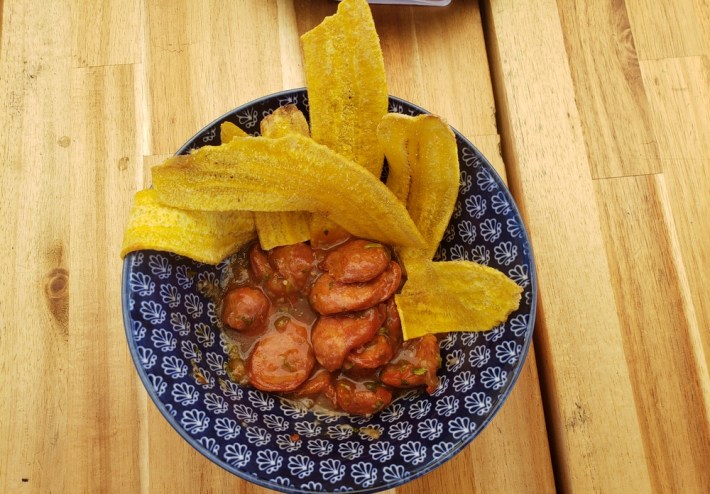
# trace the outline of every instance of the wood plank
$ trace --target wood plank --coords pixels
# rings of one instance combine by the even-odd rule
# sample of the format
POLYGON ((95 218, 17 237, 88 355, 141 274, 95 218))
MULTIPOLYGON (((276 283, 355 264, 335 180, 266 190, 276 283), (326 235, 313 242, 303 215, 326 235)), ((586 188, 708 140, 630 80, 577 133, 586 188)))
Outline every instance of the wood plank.
POLYGON ((389 93, 419 105, 426 107, 424 84, 417 35, 414 22, 414 9, 410 7, 377 5, 373 10, 373 15, 380 39, 385 65, 389 93))
POLYGON ((603 217, 602 225, 623 334, 625 353, 628 361, 641 428, 655 492, 702 492, 710 483, 710 448, 710 379, 705 361, 697 357, 703 353, 699 342, 690 299, 685 298, 683 266, 678 266, 681 254, 675 248, 673 219, 665 217, 664 204, 667 199, 664 175, 656 175, 597 181, 595 188, 603 217))
POLYGON ((710 365, 710 309, 710 301, 707 296, 710 291, 710 254, 707 247, 710 234, 710 141, 710 56, 703 56, 641 62, 641 69, 649 96, 653 128, 659 145, 670 204, 677 227, 681 250, 688 278, 700 339, 702 340, 706 362, 710 365))
MULTIPOLYGON (((500 141, 495 124, 495 107, 480 13, 476 2, 454 4, 447 9, 427 9, 373 5, 373 15, 381 40, 387 73, 389 91, 442 116, 477 145, 492 163, 505 181, 506 175, 500 152, 500 141), (461 60, 458 50, 466 54, 465 61, 454 66, 450 60, 461 60)), ((491 423, 473 443, 455 458, 430 474, 398 488, 399 493, 427 493, 439 490, 450 492, 553 492, 554 484, 535 360, 531 352, 511 397, 491 423), (507 475, 499 475, 502 469, 507 475)))
POLYGON ((142 55, 141 41, 142 37, 142 25, 141 12, 143 3, 132 0, 72 0, 72 36, 73 44, 72 53, 74 67, 86 67, 106 65, 140 63, 142 55))
POLYGON ((429 110, 445 117, 450 124, 466 135, 488 135, 497 134, 495 114, 495 107, 479 7, 477 2, 458 2, 455 8, 439 9, 413 9, 418 49, 423 69, 423 92, 420 104, 429 110))
POLYGON ((294 4, 292 0, 277 0, 279 42, 279 52, 281 60, 282 78, 282 83, 283 89, 287 89, 305 87, 305 73, 303 67, 303 60, 299 36, 297 17, 297 13, 294 4))
POLYGON ((256 98, 283 89, 279 37, 263 33, 278 33, 278 14, 275 1, 254 3, 245 0, 223 3, 193 2, 189 0, 162 0, 148 3, 147 14, 147 31, 144 47, 147 62, 148 98, 151 131, 150 154, 173 153, 190 137, 209 122, 237 106, 256 98))
POLYGON ((710 3, 706 0, 675 0, 671 2, 661 2, 654 0, 625 0, 640 60, 644 60, 710 54, 710 3))
POLYGON ((76 281, 71 288, 69 304, 71 364, 66 377, 71 377, 68 429, 71 433, 70 457, 73 465, 68 478, 71 488, 83 492, 138 491, 140 484, 139 456, 124 453, 138 450, 138 409, 136 400, 137 378, 125 340, 121 308, 121 260, 118 255, 123 235, 121 225, 125 224, 135 185, 135 171, 141 167, 138 140, 140 121, 136 119, 134 66, 120 65, 74 70, 72 81, 72 162, 85 165, 71 168, 70 204, 67 216, 72 219, 69 230, 70 235, 69 272, 76 281))
POLYGON ((504 158, 508 166, 508 176, 532 235, 540 287, 539 312, 535 340, 546 393, 546 401, 558 486, 566 491, 595 492, 613 488, 621 491, 648 492, 651 485, 628 367, 623 350, 620 324, 615 310, 614 299, 585 145, 557 5, 553 0, 542 0, 521 3, 510 0, 485 2, 493 80, 496 88, 504 158), (590 355, 594 355, 594 365, 588 365, 590 355))
POLYGON ((64 474, 72 465, 65 452, 70 440, 65 434, 68 410, 68 375, 70 323, 68 309, 70 289, 80 279, 70 272, 69 259, 68 208, 71 132, 69 121, 70 56, 71 44, 66 37, 70 24, 70 10, 67 1, 44 3, 7 1, 3 5, 0 53, 0 143, 0 214, 6 250, 0 261, 3 281, 0 291, 0 418, 0 492, 28 492, 39 493, 69 489, 64 474), (42 43, 37 43, 37 33, 41 33, 42 43))
POLYGON ((579 110, 593 177, 608 177, 654 173, 659 172, 658 152, 649 121, 648 101, 644 89, 629 21, 623 0, 612 2, 577 2, 570 0, 557 0, 579 110))

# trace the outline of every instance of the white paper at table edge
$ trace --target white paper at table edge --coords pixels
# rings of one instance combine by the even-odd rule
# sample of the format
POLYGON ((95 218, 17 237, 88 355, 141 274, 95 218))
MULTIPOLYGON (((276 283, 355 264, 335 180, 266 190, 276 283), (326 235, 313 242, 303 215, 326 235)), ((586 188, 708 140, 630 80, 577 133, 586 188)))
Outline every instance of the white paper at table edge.
MULTIPOLYGON (((368 0, 368 3, 373 4, 401 5, 408 5, 431 6, 436 6, 441 7, 449 5, 451 2, 451 0, 368 0)), ((339 2, 343 0, 337 0, 339 2)))

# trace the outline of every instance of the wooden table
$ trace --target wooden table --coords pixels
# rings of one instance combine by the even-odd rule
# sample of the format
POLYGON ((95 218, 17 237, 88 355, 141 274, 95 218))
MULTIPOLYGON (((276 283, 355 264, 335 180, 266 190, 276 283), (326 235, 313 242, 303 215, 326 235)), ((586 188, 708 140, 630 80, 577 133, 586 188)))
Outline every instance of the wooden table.
MULTIPOLYGON (((710 5, 707 0, 650 1, 454 0, 449 8, 372 7, 384 50, 390 91, 444 116, 477 145, 507 179, 526 220, 535 250, 540 290, 534 346, 510 399, 486 430, 464 452, 434 472, 395 490, 402 493, 457 492, 706 492, 710 485, 710 284, 710 5)), ((134 370, 125 341, 120 308, 121 263, 118 252, 133 192, 146 186, 149 169, 213 118, 260 95, 304 84, 298 37, 337 8, 327 0, 152 0, 3 1, 0 64, 1 139, 0 215, 6 252, 0 263, 0 492, 264 492, 212 464, 179 438, 150 402, 134 370)))

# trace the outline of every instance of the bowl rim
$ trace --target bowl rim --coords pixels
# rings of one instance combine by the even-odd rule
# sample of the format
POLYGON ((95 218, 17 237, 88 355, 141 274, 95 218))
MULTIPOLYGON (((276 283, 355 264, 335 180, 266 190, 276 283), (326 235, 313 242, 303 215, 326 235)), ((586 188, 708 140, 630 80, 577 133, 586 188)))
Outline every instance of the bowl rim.
MULTIPOLYGON (((452 459, 473 441, 487 427, 503 406, 509 397, 523 369, 532 342, 536 319, 538 291, 537 286, 537 276, 532 247, 527 229, 514 197, 506 184, 489 161, 472 142, 456 129, 450 125, 457 139, 474 149, 484 165, 505 194, 509 196, 511 209, 520 222, 523 243, 527 246, 530 269, 529 276, 531 293, 530 310, 525 339, 518 363, 511 378, 493 406, 489 414, 471 434, 456 442, 453 447, 440 457, 403 478, 366 488, 350 491, 357 494, 374 493, 400 486, 425 475, 452 459)), ((297 487, 284 486, 273 482, 269 482, 240 470, 220 459, 187 432, 167 409, 154 388, 145 369, 141 366, 136 343, 133 338, 129 302, 129 285, 128 280, 134 256, 140 251, 127 253, 123 261, 121 288, 123 323, 128 347, 134 366, 147 393, 164 418, 171 426, 189 445, 218 466, 244 480, 266 488, 286 493, 306 493, 310 492, 297 487)), ((303 87, 278 91, 249 101, 225 113, 204 126, 192 136, 176 151, 175 155, 185 154, 196 146, 192 145, 205 130, 212 128, 239 112, 251 107, 275 98, 296 95, 307 94, 307 89, 303 87)), ((428 110, 397 96, 389 95, 389 102, 401 103, 423 113, 430 114, 428 110)))

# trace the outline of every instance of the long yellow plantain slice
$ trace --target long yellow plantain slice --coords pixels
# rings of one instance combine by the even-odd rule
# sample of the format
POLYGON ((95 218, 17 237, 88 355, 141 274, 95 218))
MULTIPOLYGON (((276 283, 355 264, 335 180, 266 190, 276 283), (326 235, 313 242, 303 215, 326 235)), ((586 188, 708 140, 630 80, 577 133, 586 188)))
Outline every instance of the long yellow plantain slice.
POLYGON ((412 218, 425 239, 427 246, 423 249, 401 249, 400 254, 405 261, 409 259, 432 259, 444 234, 454 210, 459 188, 459 168, 457 147, 454 134, 446 122, 439 117, 432 115, 421 115, 414 117, 397 114, 387 114, 382 120, 378 129, 382 138, 390 136, 393 140, 385 144, 385 151, 389 150, 395 165, 406 160, 410 168, 411 180, 407 201, 407 208, 412 218))
POLYGON ((313 139, 366 168, 376 177, 380 176, 383 163, 383 155, 378 145, 376 134, 377 125, 388 109, 388 95, 383 56, 371 12, 367 0, 345 0, 338 7, 337 14, 325 18, 322 23, 301 36, 309 101, 311 132, 313 139))
MULTIPOLYGON (((289 245, 306 241, 310 239, 310 224, 311 214, 303 211, 288 211, 286 212, 258 212, 254 213, 257 232, 262 249, 269 250, 278 246, 289 245)), ((270 138, 279 138, 292 133, 296 133, 306 136, 310 135, 308 124, 303 113, 294 105, 290 104, 280 107, 261 121, 260 128, 262 136, 270 138)))
POLYGON ((441 333, 457 331, 486 331, 507 320, 508 315, 519 307, 522 288, 501 272, 489 267, 468 261, 435 262, 423 261, 406 264, 408 279, 401 294, 394 295, 402 324, 402 329, 405 340, 418 337, 428 333, 441 333))
POLYGON ((386 184, 403 204, 407 204, 411 179, 411 169, 409 161, 416 151, 410 152, 410 143, 413 137, 414 124, 411 118, 406 119, 401 115, 389 114, 382 119, 377 128, 377 138, 387 160, 389 170, 387 177, 386 184))
POLYGON ((208 210, 278 211, 298 211, 303 210, 322 213, 354 235, 400 246, 424 247, 424 241, 404 206, 380 180, 363 168, 308 138, 297 134, 293 134, 277 139, 258 137, 235 138, 222 146, 205 146, 189 155, 172 157, 151 171, 160 202, 175 207, 208 210))
POLYGON ((226 121, 221 123, 220 128, 220 139, 222 144, 226 143, 230 141, 235 137, 246 137, 248 134, 240 128, 233 123, 228 121, 226 121))
POLYGON ((124 237, 121 253, 122 258, 131 251, 150 249, 167 251, 186 256, 198 261, 210 264, 216 264, 240 248, 255 237, 254 222, 251 213, 237 211, 225 212, 190 211, 164 206, 157 201, 157 193, 155 189, 146 189, 136 193, 124 237))

